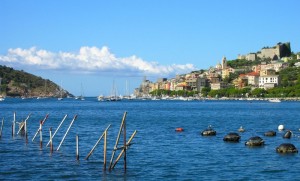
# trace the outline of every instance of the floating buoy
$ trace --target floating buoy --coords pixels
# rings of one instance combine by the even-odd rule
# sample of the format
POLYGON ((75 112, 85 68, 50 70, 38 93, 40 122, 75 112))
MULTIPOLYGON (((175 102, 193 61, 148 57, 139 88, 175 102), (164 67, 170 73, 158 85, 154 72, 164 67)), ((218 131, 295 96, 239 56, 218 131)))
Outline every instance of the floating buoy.
POLYGON ((279 125, 278 128, 279 131, 281 131, 285 129, 284 126, 285 125, 279 125))
POLYGON ((280 145, 280 146, 276 148, 276 152, 281 153, 298 153, 298 150, 293 144, 289 143, 284 143, 280 145))
POLYGON ((175 129, 176 132, 180 132, 184 131, 184 129, 180 127, 175 129))
POLYGON ((246 140, 245 145, 250 146, 260 146, 264 145, 264 141, 261 137, 257 136, 253 136, 255 137, 251 137, 247 142, 246 140))
POLYGON ((240 128, 237 130, 240 132, 244 132, 245 130, 241 125, 240 128))
POLYGON ((209 126, 208 127, 208 128, 201 132, 201 135, 204 136, 215 136, 216 135, 216 131, 212 129, 211 125, 209 126))
POLYGON ((283 135, 283 139, 284 138, 290 139, 292 135, 292 132, 290 130, 286 131, 287 132, 283 135))
POLYGON ((274 131, 268 131, 264 133, 264 136, 276 136, 276 132, 274 131))
POLYGON ((239 142, 240 138, 241 138, 239 134, 235 133, 230 133, 226 135, 223 139, 223 141, 232 142, 239 142))

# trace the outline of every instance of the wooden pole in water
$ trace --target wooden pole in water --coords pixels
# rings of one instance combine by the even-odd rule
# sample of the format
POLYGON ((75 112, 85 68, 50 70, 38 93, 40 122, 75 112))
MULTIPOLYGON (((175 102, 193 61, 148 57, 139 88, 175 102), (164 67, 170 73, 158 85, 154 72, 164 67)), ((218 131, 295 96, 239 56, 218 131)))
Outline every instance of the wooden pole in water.
POLYGON ((107 148, 106 150, 107 146, 107 131, 105 131, 104 138, 104 143, 103 150, 104 148, 103 152, 104 151, 103 155, 104 159, 103 157, 104 163, 104 170, 106 170, 106 154, 107 150, 106 152, 107 148))
POLYGON ((59 150, 61 146, 64 141, 64 140, 70 129, 73 123, 77 117, 77 115, 75 115, 68 128, 65 134, 58 147, 56 151, 58 151, 59 150))
POLYGON ((43 122, 41 120, 40 125, 39 131, 40 129, 39 133, 40 131, 40 148, 42 148, 42 128, 43 122))
POLYGON ((0 133, 0 138, 2 138, 2 132, 4 123, 4 119, 3 117, 2 121, 0 133))
MULTIPOLYGON (((35 134, 32 140, 33 142, 39 132, 40 131, 40 127, 35 134)), ((48 113, 42 121, 41 120, 42 124, 44 124, 44 123, 47 119, 49 114, 48 113)))
POLYGON ((23 121, 19 124, 21 125, 17 133, 18 134, 19 134, 21 130, 22 130, 25 125, 23 122, 23 121))
POLYGON ((102 138, 107 130, 108 130, 111 125, 109 125, 102 134, 94 146, 86 157, 85 160, 87 160, 93 152, 94 151, 96 147, 99 143, 102 138))
POLYGON ((25 120, 24 124, 25 138, 25 142, 27 143, 28 142, 27 131, 27 121, 29 118, 31 114, 29 114, 27 118, 25 120))
POLYGON ((14 112, 13 118, 14 116, 12 127, 12 135, 14 138, 15 133, 15 129, 16 117, 16 112, 14 112))
POLYGON ((40 125, 37 131, 32 139, 33 142, 39 132, 40 130, 40 125))
MULTIPOLYGON (((62 124, 65 120, 67 116, 67 114, 66 114, 61 122, 58 127, 55 131, 51 139, 53 139, 57 132, 60 128, 62 124)), ((47 147, 49 145, 50 141, 51 140, 49 140, 46 146, 47 147)))
POLYGON ((127 168, 126 163, 126 121, 125 119, 123 126, 123 132, 124 136, 123 134, 124 139, 123 137, 124 141, 124 150, 123 148, 124 152, 124 170, 126 173, 126 166, 127 168))
MULTIPOLYGON (((24 122, 25 123, 20 126, 22 127, 20 127, 18 132, 17 133, 18 135, 23 128, 24 128, 24 130, 25 134, 26 134, 26 123, 29 118, 31 114, 31 112, 27 117, 24 122)), ((26 135, 25 135, 25 136, 26 136, 26 135)))
POLYGON ((52 127, 49 128, 50 138, 50 142, 49 140, 50 144, 50 153, 53 153, 53 149, 52 136, 52 127))
POLYGON ((118 135, 116 141, 112 154, 110 161, 109 169, 111 170, 112 165, 114 157, 114 155, 117 149, 118 142, 119 142, 120 135, 123 127, 124 121, 125 121, 127 112, 125 110, 123 117, 120 127, 118 135))
MULTIPOLYGON (((123 154, 125 149, 127 148, 123 148, 122 150, 116 159, 116 160, 112 166, 111 169, 113 169, 123 154)), ((135 130, 133 134, 131 136, 126 145, 126 147, 129 146, 130 143, 135 135, 137 131, 135 130)))
POLYGON ((79 160, 79 137, 80 136, 76 135, 76 160, 79 160))

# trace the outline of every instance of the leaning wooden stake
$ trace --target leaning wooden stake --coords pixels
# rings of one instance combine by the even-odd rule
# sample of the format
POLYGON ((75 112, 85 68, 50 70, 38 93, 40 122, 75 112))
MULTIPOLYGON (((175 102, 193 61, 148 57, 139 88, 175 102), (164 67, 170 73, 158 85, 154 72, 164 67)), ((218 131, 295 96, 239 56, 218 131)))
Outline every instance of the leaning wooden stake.
POLYGON ((123 127, 124 121, 125 121, 127 112, 124 112, 123 118, 121 123, 118 135, 116 141, 112 154, 110 161, 109 170, 111 170, 114 157, 114 155, 117 149, 117 147, 119 140, 121 132, 123 127))
POLYGON ((57 152, 59 150, 61 146, 64 141, 64 140, 70 129, 73 123, 77 117, 77 115, 75 115, 68 128, 65 134, 58 147, 56 150, 57 152))
POLYGON ((124 152, 124 170, 126 173, 126 166, 127 168, 126 164, 127 166, 126 159, 126 121, 125 119, 123 126, 123 132, 124 136, 123 134, 124 139, 123 137, 124 145, 124 150, 123 148, 124 152))
POLYGON ((79 138, 77 134, 76 137, 76 160, 79 160, 79 138))
POLYGON ((2 132, 4 123, 4 119, 3 117, 2 122, 0 132, 0 138, 2 138, 2 132))
POLYGON ((26 117, 24 125, 25 129, 24 127, 25 135, 25 142, 27 143, 28 142, 28 138, 27 135, 28 137, 27 130, 27 121, 29 118, 31 114, 29 114, 27 118, 26 117))
MULTIPOLYGON (((55 131, 52 137, 49 138, 52 139, 53 139, 57 132, 60 128, 62 124, 65 120, 67 116, 67 114, 66 114, 61 122, 58 127, 55 131)), ((49 140, 46 146, 47 147, 49 145, 50 141, 51 140, 49 140)))
POLYGON ((102 169, 106 170, 106 154, 107 150, 106 152, 107 148, 106 150, 107 146, 107 131, 106 129, 104 136, 104 145, 103 150, 104 148, 103 153, 104 151, 103 155, 104 159, 103 157, 104 162, 104 166, 103 164, 104 168, 102 169))
MULTIPOLYGON (((32 140, 33 142, 34 140, 39 132, 40 132, 40 127, 35 134, 32 140)), ((47 119, 49 114, 48 113, 42 121, 41 120, 42 124, 44 124, 44 123, 47 119)))
POLYGON ((116 159, 116 160, 112 166, 111 169, 113 169, 123 154, 127 148, 130 144, 137 131, 135 130, 133 134, 132 134, 130 138, 126 144, 126 146, 122 148, 122 150, 116 159))
POLYGON ((20 127, 18 132, 16 133, 19 134, 20 133, 23 128, 24 128, 25 135, 26 137, 26 133, 27 129, 26 131, 27 127, 26 129, 26 123, 30 116, 31 116, 31 112, 27 117, 24 122, 25 123, 20 126, 22 127, 20 127))
POLYGON ((43 122, 41 120, 40 125, 39 131, 40 129, 39 133, 40 131, 40 148, 42 148, 42 128, 43 122))
POLYGON ((12 136, 16 135, 15 134, 15 130, 16 116, 16 112, 14 112, 14 117, 12 127, 12 136))
POLYGON ((85 160, 87 160, 91 155, 101 140, 103 136, 104 136, 106 131, 108 130, 111 125, 109 125, 102 134, 99 138, 94 146, 86 157, 85 160))
POLYGON ((20 133, 23 128, 24 128, 25 124, 22 120, 20 124, 19 122, 20 126, 20 127, 17 133, 18 135, 20 133))
POLYGON ((52 135, 52 127, 49 128, 50 137, 50 141, 49 139, 50 145, 50 153, 53 153, 53 148, 52 135))

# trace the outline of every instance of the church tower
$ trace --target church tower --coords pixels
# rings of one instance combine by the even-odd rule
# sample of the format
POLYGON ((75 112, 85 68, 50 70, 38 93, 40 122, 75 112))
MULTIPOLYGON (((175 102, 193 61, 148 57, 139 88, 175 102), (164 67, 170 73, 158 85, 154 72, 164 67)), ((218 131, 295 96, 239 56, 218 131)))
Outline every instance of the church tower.
POLYGON ((223 71, 225 69, 227 69, 227 61, 225 55, 222 59, 222 67, 223 71))

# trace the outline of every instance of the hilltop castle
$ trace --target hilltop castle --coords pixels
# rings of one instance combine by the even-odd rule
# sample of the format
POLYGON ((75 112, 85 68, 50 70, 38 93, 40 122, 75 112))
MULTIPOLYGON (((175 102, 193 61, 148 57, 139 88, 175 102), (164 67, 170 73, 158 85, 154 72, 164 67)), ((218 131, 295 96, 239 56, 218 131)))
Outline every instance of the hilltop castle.
POLYGON ((265 47, 261 49, 261 51, 256 52, 258 53, 250 53, 246 55, 238 55, 238 58, 236 59, 245 59, 250 61, 254 61, 258 59, 266 59, 277 60, 282 58, 283 57, 289 57, 291 54, 290 42, 284 43, 279 42, 278 44, 273 47, 265 47))

